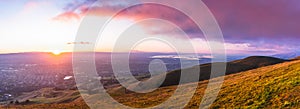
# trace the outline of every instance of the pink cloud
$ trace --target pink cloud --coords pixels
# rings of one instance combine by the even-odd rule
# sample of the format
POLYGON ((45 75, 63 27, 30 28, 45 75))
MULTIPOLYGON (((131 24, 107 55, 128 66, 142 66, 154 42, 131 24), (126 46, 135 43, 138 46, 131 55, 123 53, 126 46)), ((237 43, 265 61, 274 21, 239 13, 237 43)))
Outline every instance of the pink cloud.
POLYGON ((63 13, 53 18, 52 19, 52 20, 59 21, 70 22, 68 21, 76 20, 76 21, 80 20, 81 16, 73 12, 66 12, 64 13, 63 13))
MULTIPOLYGON (((224 1, 214 0, 204 0, 205 3, 213 13, 217 19, 226 38, 239 39, 243 40, 254 39, 258 39, 261 37, 265 37, 280 38, 287 37, 296 38, 299 36, 300 32, 297 28, 300 28, 299 22, 300 17, 298 5, 300 1, 296 0, 290 0, 289 2, 280 0, 272 0, 272 2, 268 1, 254 0, 247 1, 235 0, 224 1)), ((123 12, 122 17, 133 18, 137 20, 148 17, 155 17, 165 19, 180 25, 180 27, 191 33, 202 33, 189 18, 181 13, 173 9, 167 7, 156 5, 141 5, 132 7, 123 12)), ((80 3, 76 2, 71 5, 67 5, 65 15, 72 15, 65 18, 73 19, 84 16, 89 9, 91 15, 92 14, 102 16, 111 15, 111 13, 125 6, 123 5, 111 5, 114 3, 107 3, 106 1, 100 2, 104 5, 90 7, 96 0, 88 0, 80 3)), ((164 29, 161 31, 157 31, 153 33, 164 33, 164 29)), ((56 18, 60 17, 64 17, 64 12, 63 14, 56 16, 56 18)), ((196 12, 193 14, 202 14, 196 12)), ((187 2, 180 2, 181 4, 187 2)), ((167 31, 165 33, 169 33, 167 31)))
POLYGON ((298 30, 300 21, 300 8, 297 6, 300 2, 299 0, 291 0, 287 1, 281 0, 251 0, 247 1, 237 0, 222 1, 216 0, 203 0, 208 6, 219 22, 222 29, 227 38, 231 38, 239 40, 246 39, 260 39, 261 37, 268 38, 277 38, 281 39, 288 38, 298 38, 300 34, 300 31, 298 30))
MULTIPOLYGON (((78 4, 73 5, 73 7, 68 6, 67 10, 71 10, 72 11, 67 11, 61 15, 56 16, 55 19, 59 19, 57 20, 64 19, 61 21, 65 21, 67 19, 77 19, 82 17, 86 15, 86 14, 100 16, 111 16, 115 14, 119 14, 115 17, 118 18, 122 18, 127 19, 140 20, 148 18, 152 18, 163 19, 169 21, 173 23, 179 27, 193 38, 202 36, 202 32, 201 31, 198 27, 188 16, 177 10, 173 8, 167 7, 162 5, 148 4, 137 5, 126 9, 121 11, 122 12, 116 13, 116 12, 122 8, 126 7, 126 5, 112 5, 108 3, 105 3, 109 5, 105 6, 91 6, 90 2, 87 3, 78 5, 78 4), (63 14, 67 14, 67 15, 71 14, 72 12, 72 16, 67 16, 67 17, 63 14)), ((152 26, 153 28, 153 24, 145 23, 141 23, 144 28, 151 34, 167 34, 174 33, 174 27, 172 27, 161 25, 156 25, 155 27, 159 29, 151 30, 147 29, 152 26)), ((173 34, 169 35, 174 37, 178 34, 173 34)), ((104 2, 99 2, 102 3, 104 2)))
POLYGON ((38 4, 37 2, 29 1, 31 2, 27 2, 24 6, 24 10, 30 10, 35 8, 39 5, 38 4))
MULTIPOLYGON (((262 52, 277 52, 280 50, 292 50, 297 48, 299 44, 300 31, 298 30, 300 27, 300 9, 298 5, 300 2, 299 0, 291 0, 287 1, 279 0, 251 0, 247 1, 241 0, 231 0, 227 1, 213 0, 203 0, 215 16, 223 32, 225 40, 229 43, 236 44, 231 46, 231 48, 240 49, 238 48, 247 49, 251 49, 262 52), (242 45, 247 43, 251 45, 242 45), (268 46, 271 49, 267 49, 268 46)), ((164 6, 156 5, 149 5, 145 4, 129 8, 121 12, 117 17, 138 20, 150 17, 164 19, 172 22, 180 27, 193 38, 203 38, 201 31, 189 18, 178 11, 164 6)), ((106 5, 100 5, 91 7, 91 3, 95 0, 87 0, 86 2, 69 5, 66 11, 55 18, 59 20, 79 19, 86 14, 89 9, 89 14, 100 16, 110 16, 117 10, 127 5, 112 5, 115 3, 110 3, 102 2, 106 5)), ((168 34, 175 29, 163 25, 159 26, 154 26, 159 29, 152 30, 150 29, 147 31, 152 34, 168 34)), ((146 30, 151 27, 153 27, 153 24, 145 23, 143 25, 146 30)), ((193 14, 202 14, 200 13, 194 12, 193 14)), ((175 35, 168 35, 174 38, 175 35)), ((187 3, 185 2, 177 2, 180 3, 187 3)))
POLYGON ((46 5, 49 5, 49 2, 45 1, 29 1, 25 3, 23 8, 21 12, 21 14, 26 14, 36 10, 37 9, 46 5))

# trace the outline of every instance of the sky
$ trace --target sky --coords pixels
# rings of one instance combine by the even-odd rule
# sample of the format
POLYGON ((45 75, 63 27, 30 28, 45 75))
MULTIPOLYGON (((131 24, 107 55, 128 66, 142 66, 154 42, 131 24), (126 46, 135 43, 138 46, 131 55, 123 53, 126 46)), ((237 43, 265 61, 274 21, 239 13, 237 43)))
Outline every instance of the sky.
MULTIPOLYGON (((94 0, 8 0, 2 0, 0 3, 0 53, 31 52, 51 52, 55 51, 68 52, 73 51, 73 46, 77 44, 88 45, 94 42, 87 42, 75 41, 77 31, 83 18, 89 15, 104 19, 110 16, 115 10, 123 8, 129 4, 135 2, 141 2, 138 0, 132 0, 128 1, 122 0, 100 0, 96 5, 94 0)), ((268 55, 299 51, 300 31, 298 30, 300 27, 300 13, 299 0, 230 0, 223 1, 217 0, 203 0, 210 10, 216 19, 221 29, 224 36, 226 50, 228 54, 268 55)), ((184 43, 191 43, 195 48, 197 53, 209 53, 209 47, 205 38, 202 32, 189 17, 174 9, 163 6, 145 4, 128 8, 118 14, 112 24, 110 31, 104 34, 96 47, 96 51, 101 52, 111 52, 118 37, 126 37, 122 42, 126 42, 139 36, 154 37, 176 42, 182 43, 184 48, 184 43), (136 23, 130 27, 120 36, 115 35, 113 30, 132 23, 136 23), (141 22, 134 22, 148 17, 153 17, 163 19, 172 22, 173 24, 160 20, 148 20, 141 22), (175 23, 178 27, 174 26, 175 23)), ((140 43, 134 47, 130 48, 140 51, 155 52, 174 52, 174 49, 166 43, 156 40, 149 40, 140 43)), ((183 1, 177 3, 184 3, 189 1, 183 1)), ((202 13, 192 12, 194 14, 200 14, 202 13)))

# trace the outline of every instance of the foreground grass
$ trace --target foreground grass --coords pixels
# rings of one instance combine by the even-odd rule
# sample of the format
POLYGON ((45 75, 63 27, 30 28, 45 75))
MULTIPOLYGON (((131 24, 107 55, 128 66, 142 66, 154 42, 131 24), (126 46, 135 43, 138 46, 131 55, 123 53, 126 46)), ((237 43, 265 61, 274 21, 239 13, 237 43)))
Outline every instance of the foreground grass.
POLYGON ((233 75, 227 76, 224 84, 217 99, 212 106, 212 108, 217 108, 221 107, 224 108, 228 108, 232 107, 239 108, 299 108, 300 106, 300 61, 294 62, 285 63, 253 70, 248 71, 233 75))
MULTIPOLYGON (((224 83, 220 92, 215 102, 211 106, 212 109, 217 108, 285 108, 300 108, 300 61, 292 61, 270 66, 260 68, 226 76, 224 83)), ((122 88, 114 89, 109 91, 114 98, 121 103, 128 106, 140 108, 145 107, 151 107, 159 104, 163 102, 169 98, 174 92, 174 90, 178 87, 174 86, 170 86, 157 89, 153 92, 145 94, 131 93, 127 93, 125 94, 122 88)), ((76 109, 83 109, 88 108, 81 98, 79 98, 74 101, 69 103, 51 104, 37 104, 21 106, 22 105, 10 107, 13 108, 31 108, 43 108, 48 109, 55 108, 61 109, 65 108, 76 109)), ((185 108, 199 108, 200 102, 206 88, 208 81, 202 81, 198 83, 198 87, 193 97, 185 108)), ((180 99, 176 100, 175 98, 168 107, 174 108, 178 107, 182 105, 180 99)), ((177 98, 185 97, 187 93, 192 93, 192 89, 186 88, 184 93, 180 95, 174 96, 177 98)), ((185 86, 191 85, 196 83, 192 83, 190 84, 185 84, 185 86)), ((105 104, 105 100, 100 102, 105 104)))
MULTIPOLYGON (((260 68, 226 76, 224 83, 220 92, 216 100, 210 108, 300 108, 300 61, 294 61, 260 68)), ((124 104, 135 107, 150 107, 158 104, 164 101, 173 94, 173 90, 177 88, 174 86, 163 88, 153 93, 147 94, 129 94, 124 97, 117 96, 115 98, 124 104)), ((198 83, 198 88, 194 96, 186 107, 187 108, 198 108, 202 97, 206 88, 208 81, 203 81, 198 83)), ((173 107, 177 107, 179 101, 174 101, 173 107)), ((186 92, 190 92, 192 90, 186 89, 186 92)), ((185 95, 180 95, 179 98, 185 95)))

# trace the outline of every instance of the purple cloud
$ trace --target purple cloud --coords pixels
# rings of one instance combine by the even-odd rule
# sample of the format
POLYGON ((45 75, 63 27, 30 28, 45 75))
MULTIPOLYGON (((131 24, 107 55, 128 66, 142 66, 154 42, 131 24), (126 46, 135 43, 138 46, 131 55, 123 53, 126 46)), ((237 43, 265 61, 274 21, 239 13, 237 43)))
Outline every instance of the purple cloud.
POLYGON ((300 28, 300 13, 299 15, 300 9, 298 5, 300 2, 299 0, 291 0, 287 1, 281 0, 250 0, 246 1, 236 0, 223 1, 215 0, 204 0, 204 1, 218 20, 221 27, 225 36, 230 39, 235 40, 255 40, 266 39, 264 40, 273 39, 288 39, 292 38, 295 39, 299 38, 300 32, 297 28, 300 28))
MULTIPOLYGON (((281 0, 250 0, 246 1, 238 0, 230 0, 226 1, 214 0, 204 0, 204 2, 212 12, 216 18, 223 32, 226 42, 231 43, 247 43, 254 48, 264 48, 262 47, 273 49, 269 51, 284 50, 289 50, 291 51, 297 49, 300 44, 298 45, 300 32, 298 29, 300 28, 300 10, 299 6, 300 2, 299 0, 291 0, 287 1, 281 0)), ((159 5, 153 5, 145 4, 129 8, 121 12, 118 17, 122 17, 137 20, 151 17, 164 19, 172 22, 180 27, 193 38, 203 38, 202 32, 188 16, 184 15, 180 12, 171 8, 159 5)), ((73 15, 83 16, 88 10, 96 15, 103 16, 109 15, 115 10, 126 6, 126 1, 110 1, 104 0, 99 4, 92 7, 91 4, 96 0, 86 0, 84 1, 79 1, 69 4, 64 8, 65 12, 60 15, 67 14, 67 16, 72 18, 77 16, 73 15)), ((161 25, 163 26, 155 26, 160 29, 152 30, 147 30, 151 34, 168 34, 175 29, 168 27, 161 25)), ((152 26, 151 24, 142 24, 146 29, 152 26)), ((196 12, 193 14, 202 14, 196 12)), ((66 17, 64 16, 56 16, 59 17, 66 17)), ((174 34, 169 36, 175 36, 174 34)))

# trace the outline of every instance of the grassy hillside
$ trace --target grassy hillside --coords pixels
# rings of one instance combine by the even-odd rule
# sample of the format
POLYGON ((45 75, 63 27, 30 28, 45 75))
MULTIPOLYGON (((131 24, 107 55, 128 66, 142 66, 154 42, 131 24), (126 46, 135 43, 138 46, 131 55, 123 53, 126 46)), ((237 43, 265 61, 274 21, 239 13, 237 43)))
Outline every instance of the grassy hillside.
POLYGON ((46 88, 35 91, 21 94, 23 95, 21 96, 20 96, 17 98, 16 98, 19 102, 18 104, 14 103, 15 104, 11 104, 1 107, 4 108, 17 108, 24 109, 22 108, 31 109, 35 108, 38 109, 42 108, 47 109, 66 109, 63 107, 67 107, 71 109, 81 109, 88 108, 86 104, 85 104, 80 96, 80 95, 79 91, 75 90, 63 90, 52 88, 46 88))
POLYGON ((225 84, 224 84, 222 89, 216 101, 213 105, 213 107, 232 107, 255 108, 280 108, 289 107, 300 108, 300 61, 293 61, 295 62, 290 62, 262 68, 257 69, 244 72, 237 74, 226 76, 225 84))
MULTIPOLYGON (((300 60, 295 60, 297 61, 286 62, 274 65, 259 68, 238 73, 232 74, 225 76, 224 83, 220 92, 216 100, 210 108, 277 108, 300 108, 300 60)), ((161 103, 168 99, 174 92, 177 86, 169 86, 160 88, 150 93, 144 94, 129 92, 124 92, 123 88, 109 90, 112 96, 118 101, 126 105, 134 107, 150 107, 161 103)), ((79 98, 74 101, 69 103, 51 104, 40 104, 21 106, 13 106, 19 108, 30 108, 34 107, 39 108, 63 108, 75 108, 79 105, 78 109, 83 108, 87 108, 82 99, 79 98)), ((199 84, 195 94, 189 103, 185 108, 198 108, 202 97, 207 85, 207 79, 201 82, 184 84, 184 86, 188 86, 194 84, 199 84)), ((182 105, 180 99, 171 102, 170 107, 174 108, 182 105)), ((184 93, 174 97, 179 98, 183 97, 187 94, 192 92, 192 89, 186 88, 184 93)), ((105 102, 105 100, 100 102, 105 102)))
MULTIPOLYGON (((296 61, 288 62, 260 68, 226 76, 224 83, 216 101, 212 104, 211 108, 300 108, 300 60, 296 61)), ((176 86, 170 86, 161 88, 152 93, 146 94, 140 94, 134 93, 122 95, 122 94, 115 96, 116 99, 124 104, 136 107, 146 107, 156 105, 164 101, 173 94, 174 89, 176 89, 176 86)), ((194 96, 186 108, 197 108, 199 105, 208 81, 206 80, 198 83, 198 88, 194 96)), ((177 107, 179 101, 173 101, 172 107, 177 107)), ((191 89, 186 89, 186 92, 191 92, 191 89)), ((177 97, 185 96, 184 94, 177 97)), ((191 83, 184 85, 190 85, 191 83)))
MULTIPOLYGON (((276 64, 281 63, 287 61, 277 58, 261 56, 252 56, 244 59, 234 61, 226 63, 226 75, 236 73, 243 71, 245 71, 261 67, 276 64)), ((167 73, 166 78, 164 82, 161 86, 165 86, 176 85, 179 83, 181 72, 181 70, 177 70, 167 73)), ((196 66, 191 68, 183 69, 188 71, 191 70, 196 67, 200 67, 200 74, 199 81, 207 80, 210 79, 211 71, 211 64, 202 64, 204 65, 196 66)))

